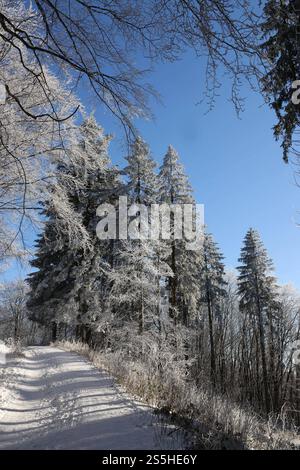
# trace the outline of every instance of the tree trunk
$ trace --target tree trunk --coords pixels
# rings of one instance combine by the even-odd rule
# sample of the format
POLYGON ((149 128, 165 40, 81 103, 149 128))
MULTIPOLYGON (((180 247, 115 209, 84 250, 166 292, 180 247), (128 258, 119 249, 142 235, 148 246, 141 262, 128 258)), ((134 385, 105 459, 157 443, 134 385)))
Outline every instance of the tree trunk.
POLYGON ((14 340, 17 342, 20 338, 20 314, 19 312, 15 315, 14 332, 14 340))
POLYGON ((57 339, 57 323, 53 321, 51 324, 51 336, 52 342, 55 342, 57 339))
POLYGON ((216 385, 216 364, 215 353, 214 338, 213 323, 212 308, 210 296, 209 288, 207 288, 207 302, 208 312, 209 326, 210 348, 210 359, 211 377, 212 383, 215 388, 216 385))
POLYGON ((268 376, 266 356, 265 341, 265 335, 263 321, 263 316, 261 307, 260 302, 260 298, 258 290, 258 283, 256 278, 256 286, 257 294, 256 298, 257 306, 257 311, 259 331, 259 337, 261 353, 262 366, 263 378, 264 396, 266 413, 270 413, 270 404, 268 384, 268 376))
POLYGON ((171 262, 171 268, 173 273, 173 277, 170 278, 170 308, 169 313, 170 317, 174 319, 175 323, 177 322, 176 314, 177 298, 177 289, 176 268, 176 255, 175 242, 173 239, 172 243, 171 262))

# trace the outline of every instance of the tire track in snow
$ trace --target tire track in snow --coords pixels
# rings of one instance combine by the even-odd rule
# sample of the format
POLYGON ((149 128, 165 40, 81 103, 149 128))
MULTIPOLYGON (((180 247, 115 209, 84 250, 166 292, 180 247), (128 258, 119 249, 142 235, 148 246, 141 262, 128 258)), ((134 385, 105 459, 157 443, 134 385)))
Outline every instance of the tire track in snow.
POLYGON ((14 386, 16 393, 9 397, 3 409, 5 413, 0 416, 0 449, 170 449, 178 448, 178 440, 160 431, 159 419, 153 415, 150 408, 135 401, 120 389, 106 373, 97 369, 85 359, 75 354, 51 347, 34 347, 27 349, 25 358, 20 360, 14 373, 14 386))

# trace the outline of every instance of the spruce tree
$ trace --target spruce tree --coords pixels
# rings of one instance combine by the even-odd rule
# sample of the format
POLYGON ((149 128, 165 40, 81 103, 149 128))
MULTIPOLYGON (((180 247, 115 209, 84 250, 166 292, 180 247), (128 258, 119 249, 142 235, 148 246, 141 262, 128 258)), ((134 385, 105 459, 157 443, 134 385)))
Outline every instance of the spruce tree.
MULTIPOLYGON (((187 325, 195 312, 197 303, 199 296, 199 288, 197 276, 197 271, 200 261, 198 251, 188 250, 184 239, 175 239, 175 216, 171 211, 171 239, 167 244, 169 248, 169 255, 167 261, 171 269, 172 275, 168 277, 169 307, 169 313, 171 318, 187 325)), ((179 155, 173 147, 169 146, 159 173, 159 202, 171 205, 180 205, 183 210, 184 204, 195 204, 191 187, 183 167, 179 161, 179 155)))
POLYGON ((96 228, 98 222, 97 209, 101 204, 109 204, 116 206, 118 201, 118 197, 121 193, 121 184, 118 169, 112 166, 107 150, 111 137, 103 134, 103 130, 95 121, 94 117, 89 117, 81 126, 81 138, 78 151, 90 162, 91 170, 83 169, 82 176, 85 182, 83 190, 79 194, 80 211, 83 215, 83 223, 89 234, 91 241, 89 248, 77 255, 75 262, 76 277, 77 281, 73 292, 77 307, 77 314, 78 336, 84 341, 89 340, 92 329, 96 329, 102 314, 106 307, 110 285, 108 274, 112 268, 114 260, 115 240, 102 240, 97 237, 96 228))
POLYGON ((132 146, 130 155, 126 158, 127 164, 124 169, 123 173, 127 179, 126 192, 130 204, 139 203, 149 206, 156 202, 157 194, 157 177, 155 173, 156 164, 152 157, 148 146, 140 136, 135 141, 132 146))
POLYGON ((68 245, 63 243, 61 237, 59 245, 57 242, 57 229, 56 227, 59 216, 52 205, 50 201, 45 201, 42 214, 46 219, 43 233, 39 237, 35 245, 36 249, 35 257, 30 263, 36 270, 29 274, 28 281, 30 288, 27 305, 30 319, 39 323, 45 326, 52 324, 52 340, 56 340, 57 330, 57 323, 59 316, 59 309, 74 287, 75 279, 70 268, 71 250, 66 251, 68 245))
POLYGON ((80 245, 70 244, 69 234, 62 227, 61 213, 57 213, 55 204, 50 199, 45 205, 44 214, 45 220, 44 231, 37 243, 37 252, 35 258, 31 263, 37 270, 28 277, 31 291, 28 303, 32 318, 47 324, 51 318, 54 324, 58 322, 64 322, 76 325, 81 337, 85 336, 87 326, 92 322, 96 322, 99 314, 100 290, 99 284, 106 278, 104 267, 109 260, 111 246, 110 241, 97 240, 96 227, 97 222, 96 211, 99 204, 109 202, 116 199, 119 186, 118 171, 110 165, 107 149, 110 137, 103 134, 103 130, 98 126, 94 118, 90 117, 84 121, 80 128, 80 139, 69 149, 69 163, 58 164, 56 181, 52 185, 52 192, 55 201, 62 194, 67 194, 66 207, 71 206, 72 210, 88 237, 88 242, 84 248, 80 245), (59 229, 60 238, 56 237, 59 229))
MULTIPOLYGON (((248 319, 248 326, 252 325, 254 337, 257 341, 258 347, 257 368, 261 366, 263 389, 262 393, 266 412, 271 411, 271 399, 273 392, 271 389, 274 384, 272 379, 273 373, 272 369, 273 365, 272 351, 274 342, 274 318, 278 311, 278 306, 275 279, 271 274, 273 268, 273 264, 266 251, 261 240, 258 232, 250 227, 245 237, 239 261, 242 264, 237 268, 239 272, 238 281, 238 291, 240 298, 240 310, 248 319)), ((256 379, 260 382, 260 376, 256 379)))
POLYGON ((110 296, 111 305, 121 321, 135 321, 138 325, 138 330, 141 335, 148 326, 153 325, 154 318, 157 314, 157 306, 159 302, 160 280, 168 267, 162 262, 158 263, 159 241, 150 238, 149 228, 151 205, 157 202, 157 178, 154 170, 156 165, 152 158, 148 146, 139 136, 132 146, 130 155, 126 158, 128 163, 123 172, 126 178, 125 194, 127 195, 129 207, 136 204, 136 214, 130 216, 129 225, 136 224, 137 236, 144 228, 147 233, 135 239, 128 234, 128 240, 120 240, 115 268, 112 274, 113 287, 110 296), (145 206, 148 211, 144 218, 139 210, 139 204, 145 206))
POLYGON ((223 262, 223 256, 218 247, 211 234, 205 232, 204 236, 202 254, 202 264, 200 268, 201 302, 206 306, 207 310, 209 330, 210 354, 210 365, 211 379, 214 386, 216 385, 217 374, 216 351, 218 339, 218 335, 222 326, 222 314, 221 309, 222 301, 226 295, 225 268, 223 262))
POLYGON ((293 82, 300 79, 300 36, 299 32, 300 24, 300 4, 299 0, 269 0, 265 2, 263 20, 261 27, 263 34, 263 40, 261 47, 263 53, 267 60, 266 71, 261 80, 262 89, 271 107, 275 111, 277 118, 277 122, 273 129, 275 138, 282 138, 283 157, 286 162, 288 161, 289 151, 291 150, 293 141, 293 135, 299 124, 299 107, 292 102, 293 82))

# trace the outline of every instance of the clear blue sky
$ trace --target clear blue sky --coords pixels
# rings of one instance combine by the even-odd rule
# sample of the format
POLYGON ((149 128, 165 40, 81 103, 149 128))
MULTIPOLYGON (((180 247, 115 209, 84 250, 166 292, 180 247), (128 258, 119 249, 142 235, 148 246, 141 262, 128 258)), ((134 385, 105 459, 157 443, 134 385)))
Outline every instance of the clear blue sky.
MULTIPOLYGON (((263 102, 262 98, 248 89, 244 89, 243 94, 246 98, 246 110, 238 120, 233 105, 227 100, 230 94, 228 84, 225 80, 214 109, 208 115, 206 103, 198 105, 204 90, 203 63, 188 53, 184 59, 176 63, 159 65, 149 76, 149 80, 161 95, 164 104, 152 103, 155 121, 139 121, 137 124, 141 134, 151 147, 154 158, 160 163, 169 143, 177 149, 195 191, 196 201, 205 205, 205 220, 224 254, 226 265, 230 268, 236 267, 243 238, 247 229, 251 226, 259 230, 266 247, 274 261, 280 284, 292 282, 300 290, 300 228, 296 227, 300 219, 300 189, 295 186, 293 168, 284 164, 281 157, 280 145, 274 141, 271 128, 276 118, 263 102)), ((97 119, 107 132, 116 134, 116 138, 111 147, 112 161, 122 166, 126 151, 120 127, 96 101, 85 100, 88 110, 94 110, 97 119)))

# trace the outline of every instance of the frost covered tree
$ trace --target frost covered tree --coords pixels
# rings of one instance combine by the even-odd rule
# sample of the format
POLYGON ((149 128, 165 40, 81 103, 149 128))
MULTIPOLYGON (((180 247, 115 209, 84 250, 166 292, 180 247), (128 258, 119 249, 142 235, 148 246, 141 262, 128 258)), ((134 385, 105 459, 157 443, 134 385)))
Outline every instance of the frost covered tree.
MULTIPOLYGON (((47 197, 47 184, 53 176, 53 166, 57 160, 61 160, 73 137, 73 122, 71 116, 74 109, 78 106, 78 102, 69 90, 67 81, 64 85, 44 66, 39 75, 37 65, 21 41, 18 46, 8 46, 0 33, 0 80, 1 90, 0 163, 0 259, 6 260, 13 256, 24 254, 25 250, 24 233, 29 224, 39 222, 37 212, 40 207, 39 201, 47 197), (58 115, 65 118, 69 117, 68 121, 56 119, 58 115), (19 61, 21 55, 24 62, 19 61)), ((16 2, 1 2, 0 10, 2 15, 6 8, 11 12, 12 18, 17 18, 20 23, 26 19, 21 15, 24 9, 19 11, 16 6, 16 2)), ((77 236, 79 227, 73 226, 70 230, 77 236)), ((74 218, 70 216, 66 221, 71 226, 74 218)), ((63 192, 60 201, 64 200, 63 192)))
POLYGON ((151 156, 149 146, 143 141, 142 137, 138 137, 132 145, 131 154, 126 158, 127 164, 124 169, 123 172, 127 180, 126 194, 128 197, 130 205, 135 203, 148 206, 156 202, 157 188, 157 178, 155 172, 156 164, 151 156))
POLYGON ((65 280, 65 266, 67 254, 66 247, 63 243, 58 248, 56 234, 56 221, 59 220, 59 216, 49 202, 45 201, 44 204, 45 207, 41 214, 47 219, 45 223, 43 233, 36 242, 35 247, 36 249, 35 258, 30 262, 35 271, 29 274, 28 280, 30 287, 29 298, 27 304, 29 311, 29 318, 33 321, 37 322, 44 326, 52 324, 52 339, 56 340, 56 310, 61 301, 65 301, 67 292, 71 291, 74 280, 70 275, 65 280))
POLYGON ((300 5, 298 0, 290 0, 286 1, 278 0, 267 0, 264 6, 264 12, 262 26, 263 39, 262 50, 268 62, 266 66, 266 70, 261 80, 262 88, 263 92, 267 98, 271 107, 276 112, 277 122, 274 128, 274 135, 276 139, 282 139, 283 157, 287 163, 290 151, 299 156, 299 151, 293 143, 297 143, 297 135, 299 132, 299 107, 292 102, 293 82, 300 79, 299 27, 300 23, 300 5))
POLYGON ((159 259, 160 247, 160 241, 151 239, 150 229, 151 205, 157 202, 157 177, 155 173, 155 163, 152 158, 147 144, 139 137, 132 146, 131 152, 127 159, 127 164, 123 172, 126 178, 126 184, 125 191, 130 209, 128 224, 128 240, 121 240, 117 251, 115 268, 111 276, 113 284, 110 296, 110 303, 119 319, 136 322, 140 334, 153 325, 154 321, 158 321, 159 314, 158 307, 160 299, 160 281, 169 269, 162 259, 159 259))
MULTIPOLYGON (((43 67, 49 66, 58 70, 63 77, 72 78, 74 87, 81 81, 93 95, 127 126, 131 127, 133 116, 144 115, 147 110, 147 97, 153 93, 153 89, 144 81, 145 69, 150 69, 147 65, 143 68, 136 66, 136 56, 142 56, 148 65, 158 60, 168 60, 172 61, 181 55, 188 45, 200 56, 204 55, 208 58, 207 71, 208 89, 218 87, 217 72, 219 66, 225 68, 232 80, 233 91, 232 96, 237 104, 237 91, 240 79, 252 71, 252 60, 259 52, 257 45, 257 18, 247 0, 242 0, 237 4, 228 0, 205 0, 200 4, 196 1, 173 0, 167 3, 162 0, 123 0, 118 2, 75 0, 71 2, 42 0, 33 0, 29 3, 23 0, 0 0, 0 30, 3 49, 16 49, 19 54, 18 58, 19 64, 33 75, 43 88, 47 90, 47 81, 43 75, 43 67), (32 63, 34 67, 29 67, 28 60, 32 63)), ((26 111, 30 112, 30 108, 25 106, 26 111)))
POLYGON ((183 231, 183 209, 185 204, 195 205, 195 202, 192 196, 192 190, 183 167, 179 161, 179 155, 173 147, 169 146, 159 173, 159 202, 162 204, 168 204, 171 209, 170 216, 170 240, 166 242, 169 249, 169 255, 167 261, 170 267, 172 274, 168 279, 168 286, 170 313, 170 317, 187 325, 193 313, 197 307, 197 303, 199 295, 199 285, 197 279, 197 268, 200 262, 198 251, 188 250, 183 231), (176 233, 179 228, 181 237, 177 237, 176 233))
POLYGON ((83 214, 83 223, 86 228, 91 240, 90 247, 86 250, 81 250, 82 254, 80 267, 76 275, 77 283, 75 299, 78 305, 78 314, 77 321, 81 330, 81 338, 90 334, 92 329, 97 329, 98 321, 106 307, 110 285, 108 274, 114 263, 115 240, 98 238, 96 229, 98 221, 97 208, 102 205, 111 204, 117 212, 118 197, 121 193, 122 186, 118 169, 112 165, 107 151, 111 136, 104 135, 102 128, 97 125, 96 120, 92 117, 84 122, 81 127, 82 139, 79 146, 79 153, 83 152, 91 163, 91 169, 85 173, 85 186, 81 192, 79 198, 80 210, 83 214))
MULTIPOLYGON (((121 240, 118 245, 115 269, 111 275, 112 283, 112 289, 110 295, 110 306, 116 313, 118 319, 136 322, 140 334, 144 332, 145 326, 145 316, 148 316, 153 305, 153 298, 155 287, 155 273, 152 263, 153 252, 148 237, 149 224, 148 213, 144 214, 141 204, 148 210, 151 203, 155 202, 157 189, 156 184, 155 163, 151 157, 147 144, 139 136, 132 146, 130 155, 126 158, 127 164, 123 172, 126 179, 125 193, 127 197, 128 207, 135 209, 135 213, 128 214, 129 220, 120 220, 119 223, 125 223, 128 230, 128 240, 121 240), (130 223, 135 233, 130 232, 130 223), (143 229, 148 232, 142 237, 143 229)), ((119 219, 124 215, 119 214, 119 219)))
POLYGON ((80 134, 79 141, 70 148, 70 163, 61 162, 57 169, 56 183, 51 185, 52 197, 44 205, 45 228, 37 244, 38 250, 35 259, 30 263, 38 270, 30 274, 31 295, 28 304, 32 314, 32 318, 47 323, 52 320, 56 329, 56 323, 61 322, 75 324, 82 326, 87 325, 100 313, 95 311, 95 305, 100 305, 100 294, 97 290, 100 281, 103 277, 103 266, 106 262, 109 255, 108 241, 99 240, 96 235, 97 216, 96 212, 99 205, 115 199, 119 183, 117 170, 111 166, 107 151, 107 147, 110 140, 110 136, 105 136, 93 117, 85 120, 80 127, 80 134), (83 226, 87 239, 84 247, 80 242, 74 243, 74 239, 68 232, 64 219, 53 202, 61 196, 61 191, 68 196, 65 202, 66 211, 70 210, 78 220, 78 224, 83 226), (77 165, 80 160, 82 165, 77 165))
POLYGON ((284 285, 279 288, 280 314, 278 319, 276 351, 276 357, 277 363, 275 369, 275 394, 277 409, 280 409, 285 403, 289 403, 290 412, 296 424, 299 425, 300 421, 299 413, 300 409, 300 370, 299 365, 295 359, 299 359, 300 331, 300 299, 299 292, 291 285, 284 285))
POLYGON ((220 334, 222 330, 223 323, 222 318, 222 303, 227 294, 226 292, 225 269, 223 262, 223 256, 218 247, 211 234, 205 232, 204 237, 202 251, 202 264, 200 268, 199 274, 201 289, 201 294, 200 303, 205 305, 207 311, 209 340, 210 348, 210 372, 212 384, 216 385, 217 375, 217 352, 220 356, 223 352, 219 350, 220 344, 220 334))
POLYGON ((12 338, 15 344, 17 344, 22 341, 26 335, 26 322, 28 323, 26 315, 27 311, 26 306, 26 294, 28 287, 24 281, 18 280, 4 284, 0 286, 0 299, 1 313, 0 322, 1 330, 3 331, 7 338, 12 338))
MULTIPOLYGON (((274 385, 272 376, 274 365, 274 344, 276 331, 275 324, 279 309, 275 279, 271 274, 273 267, 272 261, 269 257, 257 231, 253 229, 249 229, 245 237, 243 246, 241 252, 238 280, 238 290, 240 297, 240 309, 244 316, 244 331, 245 335, 250 335, 249 341, 254 340, 257 349, 253 351, 250 358, 251 362, 256 361, 255 367, 257 372, 256 383, 259 384, 262 377, 263 388, 262 397, 266 412, 270 411, 272 405, 271 400, 274 385)), ((245 347, 250 346, 245 337, 245 347)), ((249 364, 245 363, 245 371, 249 364)))
POLYGON ((116 319, 116 325, 121 326, 125 323, 133 322, 132 325, 137 325, 139 334, 143 333, 154 326, 158 329, 160 328, 160 313, 159 309, 160 295, 160 279, 168 273, 168 266, 164 263, 157 264, 155 247, 153 247, 149 240, 130 240, 121 242, 119 249, 116 253, 118 258, 118 262, 111 274, 111 279, 113 284, 110 294, 110 303, 114 310, 116 319))

